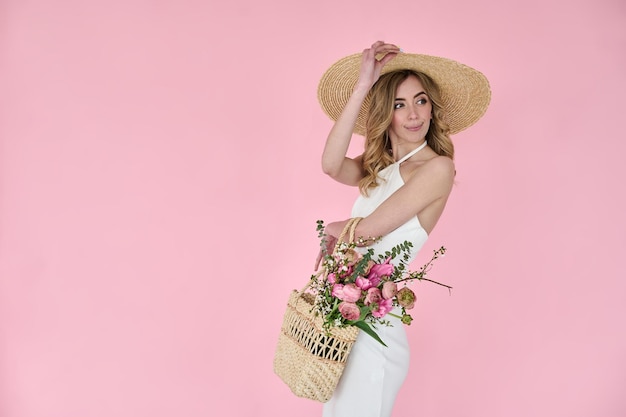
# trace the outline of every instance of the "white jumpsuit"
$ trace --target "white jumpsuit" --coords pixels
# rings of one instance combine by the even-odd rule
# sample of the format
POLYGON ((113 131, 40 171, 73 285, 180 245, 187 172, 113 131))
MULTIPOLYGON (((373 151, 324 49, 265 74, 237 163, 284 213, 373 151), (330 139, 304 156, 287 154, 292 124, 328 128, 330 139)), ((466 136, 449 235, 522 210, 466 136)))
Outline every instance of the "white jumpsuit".
MULTIPOLYGON (((388 347, 383 346, 367 334, 360 332, 349 356, 346 367, 332 398, 323 406, 323 417, 390 417, 397 394, 407 374, 409 362, 409 348, 404 326, 399 319, 387 316, 392 323, 393 327, 377 326, 376 331, 388 347)), ((385 168, 379 175, 382 179, 377 187, 371 190, 368 197, 360 196, 353 206, 352 217, 365 217, 372 213, 379 205, 404 184, 399 171, 400 164, 422 148, 418 147, 399 161, 385 168)), ((414 259, 428 236, 416 216, 395 230, 371 247, 375 250, 376 256, 407 240, 413 244, 410 262, 414 259)))

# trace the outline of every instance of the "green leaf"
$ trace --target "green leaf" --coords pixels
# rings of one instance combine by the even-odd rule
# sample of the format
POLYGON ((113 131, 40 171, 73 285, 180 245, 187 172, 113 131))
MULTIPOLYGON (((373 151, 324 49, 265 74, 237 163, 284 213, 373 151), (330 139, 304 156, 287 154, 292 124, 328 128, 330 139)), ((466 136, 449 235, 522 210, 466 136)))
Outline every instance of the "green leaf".
POLYGON ((363 305, 359 307, 360 311, 360 316, 358 320, 356 321, 363 321, 366 317, 367 315, 371 313, 371 308, 372 307, 363 305))
POLYGON ((380 343, 384 346, 387 347, 387 346, 374 331, 366 322, 360 320, 353 323, 354 325, 362 330, 380 343))

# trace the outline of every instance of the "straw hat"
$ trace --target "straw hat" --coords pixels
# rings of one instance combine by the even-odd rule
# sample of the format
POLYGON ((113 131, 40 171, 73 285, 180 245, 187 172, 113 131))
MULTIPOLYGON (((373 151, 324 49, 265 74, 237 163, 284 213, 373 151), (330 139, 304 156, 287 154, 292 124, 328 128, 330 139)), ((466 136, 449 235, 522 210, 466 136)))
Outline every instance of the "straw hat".
MULTIPOLYGON (((439 88, 447 121, 449 125, 451 134, 457 133, 471 126, 481 118, 489 105, 491 94, 489 83, 486 77, 478 71, 465 65, 449 59, 434 56, 404 53, 400 53, 383 66, 381 75, 398 70, 408 69, 423 73, 432 78, 439 88)), ((318 98, 324 112, 333 120, 337 120, 343 110, 358 80, 362 54, 358 53, 342 58, 330 67, 324 74, 318 86, 318 98)), ((371 94, 368 94, 362 106, 353 132, 365 137, 365 124, 367 112, 371 101, 371 94)))

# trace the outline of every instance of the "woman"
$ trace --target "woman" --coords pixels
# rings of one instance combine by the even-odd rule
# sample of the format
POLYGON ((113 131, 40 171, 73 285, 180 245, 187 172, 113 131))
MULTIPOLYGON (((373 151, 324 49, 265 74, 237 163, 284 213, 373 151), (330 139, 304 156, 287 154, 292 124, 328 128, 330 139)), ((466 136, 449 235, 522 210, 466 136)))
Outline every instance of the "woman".
MULTIPOLYGON (((484 114, 490 100, 489 83, 480 72, 445 58, 402 53, 397 46, 379 41, 360 54, 348 56, 334 64, 324 75, 320 83, 318 94, 323 110, 336 121, 328 136, 322 158, 323 171, 336 180, 347 185, 359 187, 361 193, 352 210, 352 217, 363 217, 354 236, 361 237, 379 254, 406 240, 413 242, 411 257, 412 261, 441 216, 452 188, 455 174, 453 159, 454 151, 449 135, 461 131, 474 123, 484 114), (351 159, 346 155, 353 132, 366 136, 364 154, 351 159)), ((353 347, 340 382, 331 400, 324 405, 324 417, 371 417, 390 416, 396 396, 405 378, 409 362, 409 349, 404 327, 398 319, 391 319, 393 326, 376 328, 379 335, 387 344, 387 348, 362 332, 353 347)), ((330 223, 326 226, 328 250, 332 249, 347 220, 330 223)))

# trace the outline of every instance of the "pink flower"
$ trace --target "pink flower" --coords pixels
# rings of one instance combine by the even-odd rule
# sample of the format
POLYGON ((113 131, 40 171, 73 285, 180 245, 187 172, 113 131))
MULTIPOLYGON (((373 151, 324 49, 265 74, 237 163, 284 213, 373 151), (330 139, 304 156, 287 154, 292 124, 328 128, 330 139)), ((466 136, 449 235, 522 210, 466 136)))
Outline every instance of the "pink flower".
POLYGON ((367 289, 367 293, 364 301, 365 305, 376 304, 378 304, 382 299, 382 295, 380 289, 379 289, 375 287, 367 289))
POLYGON ((352 266, 359 262, 362 259, 363 255, 359 252, 353 249, 347 249, 344 254, 346 263, 347 265, 352 266))
POLYGON ((394 297, 397 293, 398 292, 396 283, 392 281, 385 281, 383 285, 382 292, 382 296, 386 299, 390 299, 394 297))
POLYGON ((358 306, 354 303, 350 302, 344 302, 339 303, 338 309, 342 316, 347 320, 355 320, 359 319, 360 315, 360 310, 358 306))
POLYGON ((353 303, 359 300, 361 296, 361 291, 354 283, 350 283, 345 285, 341 284, 334 284, 332 290, 331 295, 341 300, 346 302, 353 303))
POLYGON ((364 275, 368 275, 371 269, 375 264, 376 266, 376 262, 372 260, 369 260, 367 264, 364 269, 364 275))
POLYGON ((374 317, 381 318, 383 317, 392 310, 393 306, 393 301, 390 299, 383 299, 378 302, 377 307, 377 308, 372 310, 372 314, 374 317))
POLYGON ((381 281, 381 277, 377 276, 368 276, 368 278, 372 286, 378 287, 381 281))
POLYGON ((350 276, 351 275, 353 271, 353 267, 351 266, 349 266, 343 265, 339 270, 338 272, 339 278, 343 279, 350 276))
POLYGON ((342 284, 337 284, 337 283, 333 285, 331 293, 332 296, 337 298, 341 300, 343 300, 343 289, 344 285, 342 284))
POLYGON ((355 281, 356 286, 362 290, 366 291, 367 290, 374 286, 372 282, 368 279, 360 276, 358 276, 355 281))
POLYGON ((327 277, 328 282, 332 284, 335 284, 337 282, 336 278, 335 273, 329 273, 327 277))
POLYGON ((349 302, 354 302, 358 301, 361 297, 361 290, 354 284, 353 283, 349 283, 344 286, 343 291, 344 299, 342 300, 349 302))
POLYGON ((399 305, 408 309, 413 308, 415 303, 416 298, 415 294, 412 290, 407 287, 402 287, 404 288, 400 289, 396 295, 397 300, 399 305))
POLYGON ((373 265, 369 273, 368 278, 372 279, 374 277, 378 277, 389 276, 393 273, 394 269, 393 265, 389 263, 392 258, 387 258, 385 263, 373 265))

